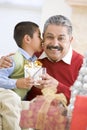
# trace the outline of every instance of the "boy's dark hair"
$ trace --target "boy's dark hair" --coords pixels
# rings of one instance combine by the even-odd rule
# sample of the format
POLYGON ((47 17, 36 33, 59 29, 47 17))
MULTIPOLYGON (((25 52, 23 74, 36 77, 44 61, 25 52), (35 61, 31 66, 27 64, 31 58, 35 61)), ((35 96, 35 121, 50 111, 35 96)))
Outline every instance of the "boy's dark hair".
POLYGON ((14 38, 18 46, 21 47, 22 43, 22 41, 25 35, 28 34, 32 39, 33 37, 34 32, 40 27, 37 25, 38 24, 28 21, 23 21, 25 22, 21 22, 16 25, 14 29, 14 38))

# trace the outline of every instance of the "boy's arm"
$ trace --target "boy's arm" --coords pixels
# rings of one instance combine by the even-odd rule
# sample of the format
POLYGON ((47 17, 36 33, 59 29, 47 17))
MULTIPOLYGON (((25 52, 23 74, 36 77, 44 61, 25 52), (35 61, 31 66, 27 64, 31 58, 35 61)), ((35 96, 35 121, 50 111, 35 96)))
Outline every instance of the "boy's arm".
POLYGON ((0 69, 0 87, 3 88, 10 89, 14 89, 16 86, 16 79, 12 79, 8 77, 12 74, 12 73, 14 69, 14 65, 12 65, 12 67, 0 69))
POLYGON ((12 67, 0 69, 0 87, 3 88, 8 89, 21 88, 19 89, 24 88, 24 89, 31 88, 34 84, 34 80, 33 79, 28 77, 29 78, 25 78, 13 79, 9 78, 9 77, 12 73, 14 70, 14 62, 12 66, 12 67))

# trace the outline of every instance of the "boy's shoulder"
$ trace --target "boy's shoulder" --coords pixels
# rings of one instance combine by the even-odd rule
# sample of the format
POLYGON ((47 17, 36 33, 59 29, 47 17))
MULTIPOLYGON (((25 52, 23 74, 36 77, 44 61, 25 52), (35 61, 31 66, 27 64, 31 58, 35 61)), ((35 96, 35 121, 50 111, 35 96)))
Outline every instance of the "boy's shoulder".
POLYGON ((25 59, 23 55, 18 51, 17 50, 13 56, 11 56, 11 57, 14 63, 18 65, 19 64, 23 64, 25 59))

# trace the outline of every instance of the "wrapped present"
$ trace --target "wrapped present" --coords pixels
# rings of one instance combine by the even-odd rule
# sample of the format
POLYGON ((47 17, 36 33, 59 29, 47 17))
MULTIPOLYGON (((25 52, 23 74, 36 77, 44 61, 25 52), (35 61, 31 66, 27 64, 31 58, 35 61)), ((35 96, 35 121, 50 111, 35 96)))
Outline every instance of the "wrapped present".
POLYGON ((31 61, 26 61, 24 67, 24 71, 25 77, 33 77, 36 72, 42 68, 42 63, 38 61, 33 62, 31 61))
MULTIPOLYGON (((40 61, 36 61, 32 62, 33 61, 27 61, 26 63, 25 61, 24 70, 24 77, 30 77, 34 78, 35 82, 36 83, 38 79, 39 80, 40 80, 40 76, 42 73, 42 63, 40 61)), ((38 84, 36 84, 36 85, 37 85, 38 84)))
POLYGON ((65 130, 67 121, 67 116, 66 116, 67 114, 66 99, 64 95, 62 94, 55 94, 52 89, 48 89, 46 88, 42 91, 44 95, 38 96, 35 98, 33 102, 31 102, 28 110, 23 110, 21 114, 21 118, 20 123, 21 128, 33 128, 39 130, 65 130))

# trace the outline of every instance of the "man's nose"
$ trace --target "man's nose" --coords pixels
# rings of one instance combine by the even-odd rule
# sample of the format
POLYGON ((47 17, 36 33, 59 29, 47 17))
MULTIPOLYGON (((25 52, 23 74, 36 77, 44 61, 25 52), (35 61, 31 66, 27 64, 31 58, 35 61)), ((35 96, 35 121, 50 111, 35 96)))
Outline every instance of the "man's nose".
POLYGON ((54 44, 57 45, 59 44, 59 41, 56 37, 54 40, 54 44))

